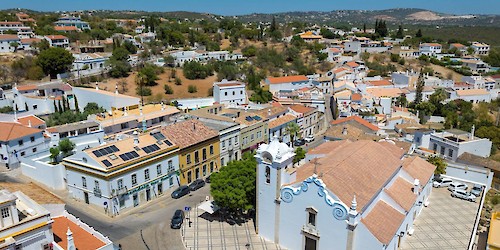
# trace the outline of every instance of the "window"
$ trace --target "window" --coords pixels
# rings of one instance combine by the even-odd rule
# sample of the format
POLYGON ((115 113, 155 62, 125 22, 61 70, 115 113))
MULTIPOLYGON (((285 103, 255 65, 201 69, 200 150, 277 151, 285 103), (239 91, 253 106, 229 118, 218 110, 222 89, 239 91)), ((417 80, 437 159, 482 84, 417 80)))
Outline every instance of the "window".
POLYGON ((243 93, 243 91, 240 91, 241 96, 243 93))
POLYGON ((173 184, 173 177, 170 177, 169 180, 169 185, 172 186, 173 184))
POLYGON ((117 185, 119 190, 122 189, 123 189, 123 179, 119 179, 117 182, 117 185))
POLYGON ((238 145, 238 136, 233 137, 235 138, 235 143, 233 144, 238 145))
POLYGON ((94 184, 95 182, 95 189, 99 190, 100 189, 99 185, 99 181, 97 180, 95 180, 94 184))
POLYGON ((203 165, 202 170, 202 175, 205 176, 206 176, 206 174, 207 166, 205 165, 203 165))
POLYGON ((222 159, 221 157, 221 165, 224 166, 225 166, 224 162, 225 162, 223 157, 222 159))
POLYGON ((25 151, 22 151, 20 155, 23 156, 25 156, 25 151))
POLYGON ((85 177, 82 177, 82 186, 85 188, 87 188, 87 184, 86 179, 85 177))
POLYGON ((254 141, 254 134, 251 134, 251 141, 254 141))
POLYGON ((162 174, 161 164, 157 165, 157 174, 158 176, 162 174))
POLYGON ((312 211, 309 211, 308 214, 308 224, 315 226, 316 224, 316 213, 312 211))
POLYGON ((440 154, 443 155, 445 155, 445 147, 441 146, 440 150, 440 154))
POLYGON ((221 144, 222 148, 225 148, 225 140, 223 140, 221 144))
POLYGON ((10 217, 10 211, 8 207, 4 207, 6 208, 2 208, 1 211, 2 218, 6 218, 10 217))
POLYGON ((209 150, 211 155, 215 154, 214 153, 214 149, 213 145, 210 145, 210 146, 209 150))
POLYGON ((174 168, 172 160, 169 160, 168 163, 168 171, 169 173, 174 171, 174 168))
POLYGON ((189 154, 187 154, 187 161, 186 159, 187 163, 187 164, 191 164, 191 155, 189 154))
POLYGON ((145 180, 149 180, 150 178, 149 169, 145 169, 144 172, 144 174, 145 180))
POLYGON ((37 110, 35 109, 37 109, 37 105, 33 105, 33 109, 37 110))
POLYGON ((23 144, 23 140, 19 140, 18 143, 19 146, 22 146, 23 144))
POLYGON ((265 175, 267 185, 268 184, 270 183, 270 167, 268 166, 266 166, 265 175))
POLYGON ((34 153, 38 150, 37 149, 36 147, 32 149, 33 154, 34 153))
POLYGON ((235 95, 235 91, 232 92, 233 96, 235 95))
POLYGON ((437 148, 438 146, 435 142, 433 145, 433 151, 437 151, 437 148))
POLYGON ((225 92, 225 96, 229 95, 227 94, 229 93, 225 92))
POLYGON ((232 138, 229 138, 228 141, 228 146, 230 147, 232 143, 232 138))
POLYGON ((207 159, 207 155, 206 148, 203 148, 202 151, 202 159, 205 160, 207 159))
POLYGON ((33 135, 31 138, 30 136, 30 141, 33 142, 35 141, 35 137, 33 135))
POLYGON ((131 178, 132 182, 133 187, 134 186, 137 185, 137 175, 136 174, 132 174, 131 178))
POLYGON ((194 155, 195 161, 195 163, 198 163, 199 161, 199 153, 197 150, 194 155))
POLYGON ((449 149, 448 151, 448 155, 449 157, 453 157, 453 149, 449 149))

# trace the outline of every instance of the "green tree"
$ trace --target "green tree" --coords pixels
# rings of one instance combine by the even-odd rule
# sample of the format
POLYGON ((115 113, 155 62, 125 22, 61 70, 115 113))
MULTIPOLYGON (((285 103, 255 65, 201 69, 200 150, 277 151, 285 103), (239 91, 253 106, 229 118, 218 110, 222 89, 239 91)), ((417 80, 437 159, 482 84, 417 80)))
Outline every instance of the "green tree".
POLYGON ((396 101, 396 105, 399 106, 406 107, 408 104, 408 102, 405 94, 403 94, 399 96, 396 101))
POLYGON ((36 65, 31 67, 30 67, 27 72, 27 76, 26 74, 27 79, 32 80, 41 80, 45 75, 42 68, 40 66, 36 65))
POLYGON ((140 69, 136 77, 137 81, 141 81, 141 83, 145 86, 154 86, 158 84, 156 81, 159 80, 157 67, 151 64, 147 64, 142 68, 140 69))
POLYGON ((183 70, 184 76, 188 79, 194 80, 195 79, 204 79, 209 76, 213 75, 213 70, 210 64, 202 65, 201 63, 194 61, 190 61, 192 62, 186 62, 183 66, 183 70))
POLYGON ((58 146, 59 150, 66 156, 75 148, 75 144, 67 138, 60 140, 58 146))
POLYGON ((172 88, 172 87, 167 84, 164 85, 165 94, 173 94, 174 92, 172 88))
POLYGON ((56 78, 58 74, 63 73, 67 71, 71 68, 74 58, 72 54, 64 48, 53 47, 48 49, 41 52, 37 58, 36 62, 42 69, 44 73, 51 76, 51 78, 56 78))
POLYGON ((446 174, 446 170, 447 164, 445 160, 439 156, 437 155, 432 155, 427 158, 427 160, 428 162, 436 166, 436 168, 434 172, 434 174, 446 174))
POLYGON ((402 25, 399 25, 398 30, 396 34, 396 38, 398 38, 402 39, 404 36, 402 25))
POLYGON ((196 93, 197 91, 197 87, 194 85, 189 85, 188 88, 188 92, 191 93, 196 93))
POLYGON ((415 104, 419 104, 422 100, 422 93, 424 86, 424 79, 423 72, 421 71, 418 79, 416 85, 416 91, 415 104))
POLYGON ((75 111, 78 113, 80 113, 80 111, 77 97, 76 96, 75 94, 74 97, 74 101, 75 111))
POLYGON ((424 117, 427 116, 431 116, 434 112, 436 110, 436 106, 429 102, 419 102, 421 103, 417 104, 415 108, 420 111, 420 118, 422 123, 426 123, 424 121, 424 117))
POLYGON ((296 164, 301 161, 301 160, 305 158, 306 152, 302 147, 297 147, 295 150, 295 155, 293 161, 294 164, 296 164))
POLYGON ((293 147, 293 142, 295 141, 295 137, 296 137, 300 130, 300 128, 298 124, 294 122, 290 122, 292 123, 288 123, 285 130, 286 130, 286 133, 290 135, 291 146, 292 145, 293 147))
POLYGON ((52 162, 57 162, 57 159, 60 153, 60 151, 58 147, 52 147, 51 149, 50 147, 49 153, 50 151, 50 155, 49 158, 52 159, 52 162))
POLYGON ((256 195, 256 168, 257 162, 250 153, 245 153, 242 160, 234 161, 229 162, 227 166, 222 167, 219 172, 213 173, 211 176, 211 181, 210 192, 213 197, 215 202, 220 206, 231 211, 236 211, 240 209, 247 210, 255 207, 256 195))
POLYGON ((418 29, 417 33, 416 33, 415 37, 420 38, 423 36, 421 29, 418 29))
POLYGON ((124 41, 122 45, 124 49, 125 48, 130 54, 136 54, 137 52, 137 47, 130 41, 124 41))
POLYGON ((273 96, 271 92, 264 90, 261 88, 259 87, 255 89, 254 92, 249 99, 250 99, 250 101, 258 103, 267 103, 271 101, 273 96))

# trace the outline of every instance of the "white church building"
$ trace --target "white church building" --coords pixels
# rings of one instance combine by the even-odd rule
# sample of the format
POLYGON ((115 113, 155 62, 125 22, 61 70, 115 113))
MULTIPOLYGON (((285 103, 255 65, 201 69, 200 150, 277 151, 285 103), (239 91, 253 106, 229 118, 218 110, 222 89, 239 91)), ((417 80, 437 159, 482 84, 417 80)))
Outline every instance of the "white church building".
POLYGON ((413 230, 413 222, 425 206, 432 189, 432 179, 435 166, 418 157, 405 157, 403 150, 388 142, 360 141, 352 142, 348 140, 344 141, 327 142, 320 146, 324 148, 326 154, 299 167, 294 167, 292 161, 294 156, 293 149, 282 143, 276 137, 268 144, 261 144, 257 152, 257 213, 256 217, 257 231, 260 236, 285 248, 313 250, 320 249, 330 250, 396 249, 413 230))

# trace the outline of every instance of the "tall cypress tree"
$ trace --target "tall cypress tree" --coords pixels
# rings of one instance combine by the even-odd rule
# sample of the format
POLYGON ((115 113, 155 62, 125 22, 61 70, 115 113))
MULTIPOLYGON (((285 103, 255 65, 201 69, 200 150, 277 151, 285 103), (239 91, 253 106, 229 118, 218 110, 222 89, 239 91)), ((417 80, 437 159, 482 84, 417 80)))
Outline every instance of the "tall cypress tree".
POLYGON ((422 93, 424 86, 425 83, 424 82, 423 69, 421 69, 420 72, 419 78, 418 78, 416 86, 416 91, 415 104, 419 104, 422 100, 422 93))
POLYGON ((396 34, 396 38, 402 38, 404 37, 402 25, 399 25, 399 26, 398 30, 396 34))
POLYGON ((56 104, 56 103, 55 99, 53 102, 54 108, 54 112, 57 113, 59 112, 58 108, 56 104))
POLYGON ((63 113, 63 109, 61 104, 61 100, 58 100, 58 109, 59 113, 63 113))
POLYGON ((77 113, 80 113, 78 102, 77 98, 78 97, 74 96, 74 101, 75 109, 77 113))

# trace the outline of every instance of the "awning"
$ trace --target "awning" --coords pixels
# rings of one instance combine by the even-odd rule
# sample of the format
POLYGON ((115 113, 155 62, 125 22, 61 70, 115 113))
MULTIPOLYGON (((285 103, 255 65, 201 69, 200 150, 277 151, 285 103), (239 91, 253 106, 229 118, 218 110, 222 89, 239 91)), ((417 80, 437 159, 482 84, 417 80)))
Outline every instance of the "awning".
POLYGON ((220 208, 213 203, 215 201, 210 201, 210 200, 202 203, 197 207, 202 210, 210 214, 212 214, 218 210, 220 208))

